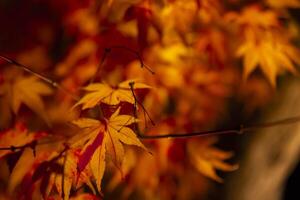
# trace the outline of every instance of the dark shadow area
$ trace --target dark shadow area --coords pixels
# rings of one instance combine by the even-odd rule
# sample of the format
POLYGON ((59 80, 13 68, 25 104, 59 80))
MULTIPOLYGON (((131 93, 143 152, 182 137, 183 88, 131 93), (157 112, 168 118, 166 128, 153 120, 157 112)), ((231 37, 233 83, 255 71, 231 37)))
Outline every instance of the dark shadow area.
POLYGON ((300 184, 300 161, 297 166, 293 172, 290 176, 287 181, 285 190, 283 195, 283 199, 286 200, 299 200, 300 198, 299 186, 300 184))

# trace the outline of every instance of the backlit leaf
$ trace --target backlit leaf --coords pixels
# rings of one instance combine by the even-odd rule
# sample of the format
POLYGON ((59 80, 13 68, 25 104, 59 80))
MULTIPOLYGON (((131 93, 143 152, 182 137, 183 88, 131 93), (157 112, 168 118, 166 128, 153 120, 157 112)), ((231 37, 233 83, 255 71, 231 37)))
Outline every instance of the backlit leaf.
POLYGON ((91 84, 84 88, 85 91, 87 91, 87 94, 85 95, 74 106, 82 105, 82 110, 94 107, 98 104, 100 103, 104 103, 110 105, 116 105, 123 101, 123 102, 127 102, 133 104, 135 100, 131 90, 130 83, 134 83, 133 85, 133 89, 146 89, 151 87, 145 84, 136 82, 133 80, 128 80, 123 82, 122 82, 115 87, 117 88, 114 88, 104 83, 97 83, 91 84))
POLYGON ((101 191, 101 182, 104 172, 106 164, 105 165, 106 159, 106 151, 118 169, 121 169, 121 165, 124 157, 124 149, 123 144, 132 145, 137 146, 146 150, 144 146, 139 140, 134 132, 129 128, 125 126, 131 125, 131 124, 136 122, 135 118, 131 116, 127 115, 119 115, 120 111, 120 107, 111 115, 110 119, 98 121, 98 120, 84 118, 74 121, 74 125, 75 124, 84 129, 82 133, 83 137, 75 137, 76 139, 71 140, 71 145, 76 145, 85 144, 80 154, 78 164, 78 169, 79 173, 85 169, 88 163, 92 171, 94 177, 96 181, 98 190, 101 191), (79 142, 75 141, 77 140, 82 140, 79 142))
POLYGON ((188 143, 188 151, 190 156, 191 162, 198 171, 205 176, 210 178, 218 182, 223 182, 222 178, 219 177, 216 172, 216 169, 224 171, 232 171, 237 169, 239 165, 233 165, 225 163, 224 160, 228 159, 234 155, 230 152, 223 151, 218 149, 217 148, 212 146, 216 141, 216 139, 214 138, 207 138, 207 139, 199 141, 193 140, 188 143))

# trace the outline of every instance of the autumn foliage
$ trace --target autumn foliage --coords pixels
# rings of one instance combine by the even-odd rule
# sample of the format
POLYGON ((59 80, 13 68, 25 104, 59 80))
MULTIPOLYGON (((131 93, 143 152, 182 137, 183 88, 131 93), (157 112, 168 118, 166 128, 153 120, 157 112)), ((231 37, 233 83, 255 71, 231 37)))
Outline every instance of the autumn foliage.
POLYGON ((221 0, 105 0, 101 1, 85 0, 53 0, 41 1, 37 0, 17 1, 5 0, 0 2, 0 129, 0 199, 100 199, 108 197, 114 199, 190 199, 203 197, 208 189, 211 181, 222 183, 223 179, 218 171, 230 172, 238 169, 238 162, 228 161, 234 155, 232 151, 224 150, 217 145, 217 136, 176 138, 181 135, 220 128, 223 120, 227 117, 232 99, 242 104, 244 116, 250 116, 269 102, 278 85, 278 80, 290 74, 297 76, 300 62, 299 44, 299 22, 293 11, 300 7, 300 0, 267 0, 261 1, 221 0))

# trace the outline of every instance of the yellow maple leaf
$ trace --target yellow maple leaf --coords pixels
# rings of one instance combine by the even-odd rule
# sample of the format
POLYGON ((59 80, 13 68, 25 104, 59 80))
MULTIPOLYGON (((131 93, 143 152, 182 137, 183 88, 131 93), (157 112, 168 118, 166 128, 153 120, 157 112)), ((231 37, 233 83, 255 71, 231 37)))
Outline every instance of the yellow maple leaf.
POLYGON ((24 180, 29 174, 32 178, 32 182, 26 187, 31 188, 32 185, 39 181, 38 186, 40 189, 40 198, 47 199, 49 196, 54 197, 58 193, 60 198, 57 199, 62 199, 68 200, 70 196, 71 189, 74 188, 75 189, 82 186, 82 184, 86 184, 91 190, 95 190, 94 189, 89 179, 90 175, 88 169, 78 174, 77 171, 78 149, 68 149, 60 143, 57 143, 53 148, 53 143, 50 145, 45 145, 37 146, 36 155, 32 154, 32 149, 28 148, 25 148, 22 154, 14 167, 12 172, 10 176, 8 187, 10 193, 14 192, 20 187, 18 187, 24 180))
POLYGON ((190 158, 191 162, 198 171, 205 176, 210 178, 218 182, 222 182, 223 181, 216 173, 216 169, 218 169, 224 171, 232 171, 237 169, 239 165, 233 165, 225 163, 224 160, 228 159, 234 155, 230 152, 223 151, 212 146, 217 140, 215 139, 217 138, 206 138, 208 139, 200 140, 191 140, 188 144, 188 151, 190 158))
POLYGON ((147 85, 142 83, 138 83, 133 80, 128 80, 118 84, 116 87, 109 86, 108 84, 102 83, 97 83, 91 84, 84 88, 84 90, 88 92, 88 93, 81 98, 78 103, 77 103, 73 106, 75 107, 82 104, 82 110, 86 109, 91 108, 95 106, 99 103, 101 102, 110 105, 116 105, 123 101, 129 103, 134 104, 135 100, 131 90, 131 88, 130 84, 133 83, 133 89, 140 89, 149 88, 151 87, 147 85))
MULTIPOLYGON (((49 148, 49 146, 45 147, 45 145, 41 145, 36 147, 36 155, 33 154, 32 149, 28 148, 25 148, 10 174, 8 184, 8 192, 17 198, 15 195, 17 194, 23 181, 24 181, 29 174, 31 177, 34 172, 36 166, 42 161, 49 157, 49 152, 54 149, 53 148, 49 148), (47 149, 46 151, 44 150, 47 149)), ((31 185, 27 185, 28 189, 31 185)))
POLYGON ((98 190, 101 191, 101 181, 104 173, 105 167, 105 163, 106 151, 112 161, 118 169, 121 169, 121 165, 124 157, 124 149, 123 144, 134 145, 144 149, 146 149, 142 143, 139 140, 133 130, 125 126, 131 125, 137 121, 134 117, 127 115, 119 115, 120 111, 120 107, 111 115, 110 119, 104 119, 99 121, 94 119, 86 118, 81 118, 72 122, 80 128, 86 129, 83 133, 76 136, 70 141, 72 147, 84 145, 79 158, 78 165, 78 170, 81 171, 89 164, 93 175, 96 181, 98 190))
POLYGON ((65 200, 69 199, 72 186, 80 187, 80 185, 84 183, 88 185, 91 190, 93 190, 93 188, 92 184, 89 180, 89 171, 85 170, 79 174, 77 172, 77 164, 78 158, 76 150, 68 150, 65 155, 60 158, 57 163, 63 166, 63 170, 62 173, 57 173, 53 172, 50 176, 48 185, 46 189, 46 197, 48 197, 54 187, 60 196, 61 197, 65 200))
POLYGON ((290 43, 291 36, 289 33, 285 34, 277 13, 271 10, 263 10, 257 6, 250 6, 242 11, 240 14, 234 13, 229 13, 226 18, 235 22, 239 27, 242 32, 242 41, 238 47, 236 53, 237 56, 243 58, 244 71, 243 74, 245 80, 258 66, 274 88, 276 84, 276 77, 285 70, 295 74, 296 70, 293 63, 299 64, 300 60, 299 57, 300 53, 298 49, 290 43))
POLYGON ((45 113, 44 103, 43 102, 41 96, 46 96, 52 94, 52 89, 48 85, 44 83, 34 76, 25 76, 18 74, 8 72, 4 84, 0 85, 0 97, 3 96, 3 98, 9 100, 10 107, 12 111, 16 114, 19 110, 22 103, 29 107, 32 110, 40 116, 47 121, 47 117, 45 113))
POLYGON ((259 66, 263 72, 270 82, 272 86, 276 86, 276 76, 284 70, 288 71, 295 74, 297 73, 293 63, 300 64, 300 60, 299 57, 300 53, 295 47, 290 44, 281 36, 275 35, 271 33, 266 33, 262 36, 258 36, 252 29, 248 29, 245 40, 239 47, 237 51, 237 57, 243 57, 244 73, 243 75, 245 79, 259 66))
POLYGON ((262 10, 261 7, 257 6, 258 5, 254 5, 252 6, 248 6, 243 9, 241 13, 231 12, 227 13, 225 17, 226 20, 235 22, 236 23, 243 26, 260 27, 267 28, 276 27, 280 26, 279 25, 278 17, 274 11, 270 10, 262 10))

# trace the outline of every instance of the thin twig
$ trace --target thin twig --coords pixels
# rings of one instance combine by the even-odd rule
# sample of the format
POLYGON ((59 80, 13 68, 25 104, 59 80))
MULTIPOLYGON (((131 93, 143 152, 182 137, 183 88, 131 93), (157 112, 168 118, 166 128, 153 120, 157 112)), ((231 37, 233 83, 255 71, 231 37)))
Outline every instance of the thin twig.
POLYGON ((98 66, 97 67, 96 71, 93 77, 91 78, 90 83, 90 84, 94 82, 95 79, 99 73, 108 55, 112 50, 113 49, 122 49, 127 51, 133 54, 139 59, 141 66, 142 69, 143 67, 148 70, 151 74, 155 74, 155 73, 150 67, 145 64, 139 52, 129 48, 125 46, 110 46, 112 47, 108 47, 104 48, 104 53, 102 55, 101 60, 98 66))
MULTIPOLYGON (((136 97, 132 88, 133 87, 133 83, 129 83, 130 88, 133 96, 134 98, 134 104, 133 111, 133 115, 135 119, 138 119, 137 112, 137 101, 136 97)), ((136 124, 138 123, 134 123, 134 127, 138 135, 141 136, 141 132, 138 125, 136 124)))
POLYGON ((204 131, 188 133, 167 134, 159 135, 139 135, 137 136, 141 139, 153 139, 174 138, 185 138, 198 137, 213 136, 217 135, 234 134, 243 134, 243 133, 255 131, 267 128, 271 128, 277 126, 286 125, 300 122, 300 116, 294 116, 296 117, 292 117, 281 119, 276 121, 263 123, 254 125, 246 126, 240 125, 240 128, 235 129, 219 130, 204 131))
POLYGON ((37 144, 36 141, 35 141, 28 143, 24 145, 18 146, 10 145, 12 146, 6 147, 0 147, 0 150, 9 150, 13 152, 18 151, 16 150, 21 150, 26 148, 29 147, 33 149, 34 149, 37 144))
POLYGON ((141 66, 141 68, 143 68, 147 69, 150 73, 154 75, 155 73, 149 66, 145 64, 142 58, 142 57, 139 52, 125 46, 120 46, 116 45, 118 46, 112 46, 108 48, 113 49, 123 49, 133 54, 139 59, 141 66))
POLYGON ((144 114, 146 114, 146 115, 149 119, 152 125, 155 126, 155 123, 152 119, 144 106, 138 99, 135 94, 134 89, 134 82, 130 82, 129 84, 130 88, 131 91, 135 101, 135 113, 136 115, 136 106, 137 106, 136 104, 139 104, 143 110, 144 114))
POLYGON ((107 57, 107 56, 111 51, 111 49, 109 48, 105 48, 100 62, 99 65, 98 65, 95 73, 90 81, 90 84, 93 83, 98 74, 104 63, 107 57))
POLYGON ((0 58, 11 64, 16 66, 25 71, 37 77, 45 82, 58 89, 59 89, 65 93, 71 96, 74 100, 78 101, 80 99, 74 95, 71 91, 61 85, 57 82, 50 79, 39 73, 32 70, 28 67, 14 60, 2 55, 0 55, 0 58))
MULTIPOLYGON (((134 105, 133 114, 136 119, 138 118, 137 113, 137 104, 139 104, 142 108, 144 113, 145 123, 146 125, 146 122, 147 124, 146 119, 147 121, 146 116, 148 117, 152 125, 155 126, 155 124, 153 120, 151 118, 149 114, 143 105, 137 98, 134 91, 134 82, 130 82, 129 84, 131 92, 132 92, 132 95, 134 99, 134 105)), ((134 123, 135 129, 136 131, 139 136, 142 136, 141 132, 136 122, 135 125, 134 123)))
POLYGON ((31 148, 33 150, 33 154, 37 153, 36 152, 36 149, 34 149, 38 146, 45 145, 53 143, 55 143, 58 141, 50 141, 38 142, 35 140, 31 142, 23 145, 17 146, 12 145, 8 147, 0 147, 0 150, 9 150, 13 152, 14 152, 18 150, 22 150, 26 148, 31 148))
MULTIPOLYGON (((291 117, 278 120, 271 122, 262 123, 254 125, 248 126, 246 126, 240 125, 240 127, 235 129, 219 130, 202 131, 198 132, 186 133, 182 133, 158 135, 139 135, 137 136, 141 139, 150 139, 157 140, 155 139, 174 138, 188 138, 199 137, 212 136, 230 134, 242 134, 248 132, 250 132, 273 127, 292 124, 300 122, 300 116, 294 116, 296 117, 291 117)), ((17 150, 21 150, 27 147, 33 148, 39 145, 42 145, 51 143, 52 142, 46 143, 42 143, 33 142, 20 146, 0 147, 0 150, 9 150, 13 152, 17 150)), ((66 147, 66 149, 68 148, 70 147, 66 147)), ((65 149, 63 152, 66 151, 65 149)))

